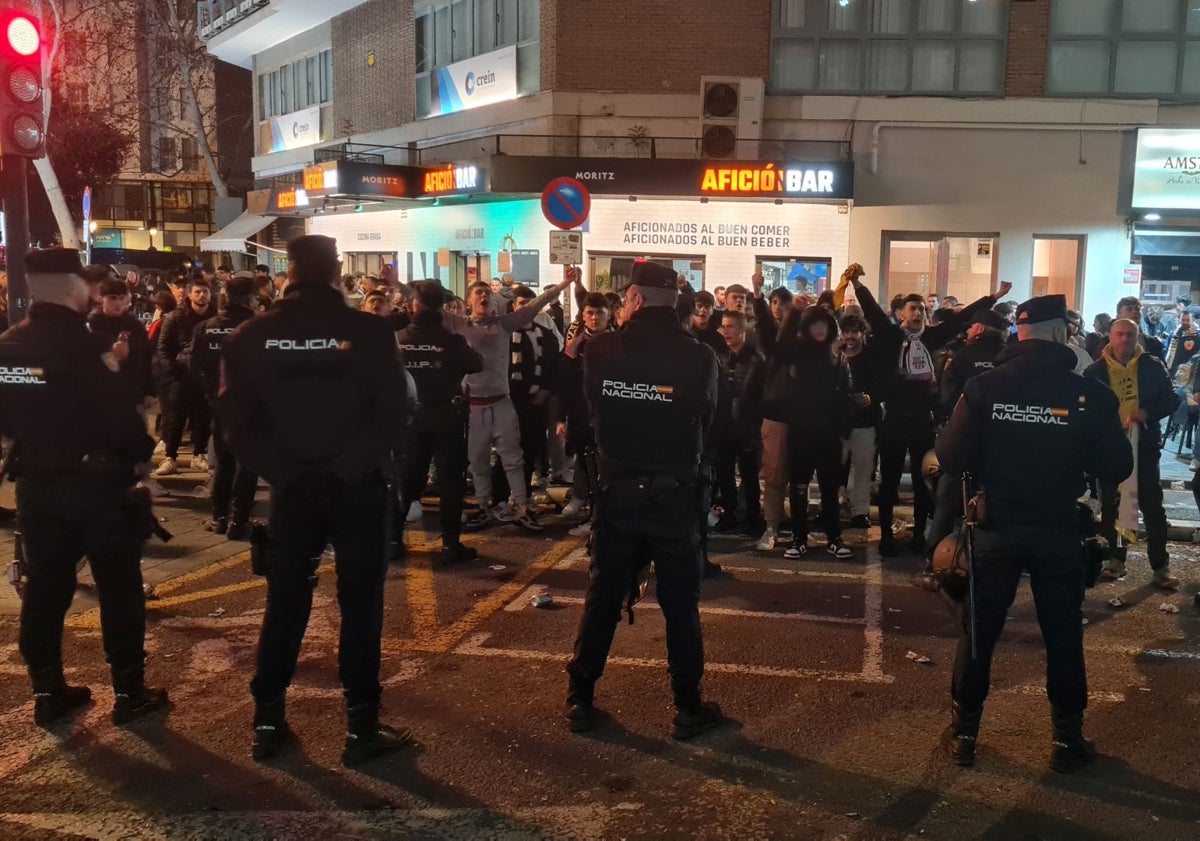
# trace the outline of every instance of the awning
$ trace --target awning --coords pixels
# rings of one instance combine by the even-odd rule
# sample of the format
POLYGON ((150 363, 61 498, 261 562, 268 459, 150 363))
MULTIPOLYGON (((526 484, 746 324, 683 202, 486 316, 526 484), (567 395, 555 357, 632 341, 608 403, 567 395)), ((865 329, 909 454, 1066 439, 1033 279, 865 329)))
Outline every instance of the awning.
POLYGON ((215 233, 200 240, 200 250, 207 252, 225 252, 248 253, 247 241, 273 222, 276 217, 243 212, 239 217, 215 233))

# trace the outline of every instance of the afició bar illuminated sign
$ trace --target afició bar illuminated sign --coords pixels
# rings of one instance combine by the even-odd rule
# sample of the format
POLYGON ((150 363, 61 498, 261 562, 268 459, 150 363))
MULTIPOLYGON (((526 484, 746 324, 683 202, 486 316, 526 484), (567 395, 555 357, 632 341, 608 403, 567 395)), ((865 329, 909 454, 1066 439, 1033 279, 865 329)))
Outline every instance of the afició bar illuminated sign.
POLYGON ((734 194, 747 195, 818 196, 834 197, 836 172, 832 168, 820 167, 792 167, 776 168, 775 163, 761 166, 708 166, 703 171, 700 188, 700 193, 721 195, 734 194))
POLYGON ((442 167, 426 170, 423 180, 422 195, 472 194, 487 191, 487 182, 486 171, 473 164, 467 165, 448 164, 442 167))

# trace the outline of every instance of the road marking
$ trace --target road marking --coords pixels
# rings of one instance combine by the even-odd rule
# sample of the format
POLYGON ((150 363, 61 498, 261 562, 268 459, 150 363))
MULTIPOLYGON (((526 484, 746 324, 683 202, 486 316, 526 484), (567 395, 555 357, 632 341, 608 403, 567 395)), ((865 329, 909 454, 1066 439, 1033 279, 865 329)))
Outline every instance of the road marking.
MULTIPOLYGON (((863 625, 867 622, 864 618, 850 617, 839 617, 807 613, 772 612, 712 606, 701 603, 698 610, 702 614, 759 619, 801 620, 839 624, 863 625)), ((537 592, 541 589, 534 585, 504 609, 509 610, 515 605, 515 610, 521 610, 528 605, 528 600, 524 599, 526 593, 531 594, 537 592)), ((565 605, 582 605, 586 602, 583 597, 553 595, 554 603, 565 605)), ((661 609, 657 603, 652 601, 640 602, 638 606, 661 609)))
POLYGON ((578 543, 573 540, 565 540, 558 543, 527 567, 517 576, 476 603, 466 615, 450 625, 442 628, 426 640, 383 640, 384 653, 416 652, 429 653, 446 653, 450 650, 494 613, 500 610, 516 596, 524 591, 534 579, 564 560, 570 553, 578 549, 578 543))
MULTIPOLYGON (((1030 684, 1022 684, 1000 690, 1000 694, 1014 694, 1038 697, 1045 697, 1046 691, 1044 685, 1030 684)), ((1120 703, 1126 701, 1126 692, 1112 692, 1088 691, 1088 701, 1100 703, 1120 703)))
POLYGON ((204 567, 168 580, 155 586, 155 592, 162 596, 180 589, 188 585, 244 563, 250 559, 250 551, 247 550, 224 560, 204 567))
POLYGON ((864 580, 864 575, 851 573, 829 572, 810 570, 778 568, 766 568, 734 566, 722 564, 722 570, 730 572, 763 573, 797 576, 842 579, 858 581, 864 580))
POLYGON ((867 626, 864 632, 865 644, 862 673, 865 679, 879 680, 885 677, 883 667, 884 660, 883 651, 884 644, 882 627, 883 611, 882 598, 883 576, 880 554, 874 548, 867 551, 864 617, 867 626))
MULTIPOLYGON (((730 663, 717 663, 707 662, 704 666, 706 672, 772 677, 828 680, 846 682, 891 683, 894 679, 890 676, 883 675, 872 677, 859 673, 812 669, 798 669, 730 663)), ((568 658, 567 654, 534 650, 484 647, 484 643, 491 637, 490 633, 482 632, 473 635, 453 649, 453 653, 461 655, 553 662, 565 662, 568 658)), ((668 664, 666 660, 650 658, 608 657, 607 665, 643 667, 666 670, 668 664)))
POLYGON ((414 639, 419 642, 427 642, 437 635, 438 629, 438 606, 431 560, 428 556, 422 557, 414 557, 407 558, 405 579, 406 595, 414 639))

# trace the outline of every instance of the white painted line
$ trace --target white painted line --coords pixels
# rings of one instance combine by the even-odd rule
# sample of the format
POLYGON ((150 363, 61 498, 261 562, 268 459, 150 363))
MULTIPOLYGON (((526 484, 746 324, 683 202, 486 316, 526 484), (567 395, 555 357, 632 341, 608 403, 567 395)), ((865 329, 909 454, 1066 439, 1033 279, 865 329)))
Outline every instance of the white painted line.
POLYGON ((843 579, 858 581, 864 580, 864 576, 859 574, 796 569, 776 568, 768 568, 733 566, 722 564, 723 571, 732 572, 759 573, 766 573, 795 576, 843 579))
POLYGON ((1172 651, 1161 649, 1151 649, 1139 653, 1145 656, 1167 659, 1200 660, 1200 652, 1188 651, 1172 651))
MULTIPOLYGON (((705 605, 701 603, 699 609, 701 614, 705 614, 760 619, 777 619, 811 621, 838 624, 862 625, 866 622, 863 618, 845 617, 836 617, 817 614, 802 613, 768 612, 705 605)), ((564 605, 584 605, 585 599, 581 597, 553 595, 554 603, 564 605)), ((642 601, 636 607, 656 608, 661 609, 655 601, 642 601)), ((513 611, 519 611, 528 605, 528 598, 514 604, 513 611)), ((546 588, 530 588, 529 593, 541 591, 546 588)))
MULTIPOLYGON (((533 596, 548 589, 545 585, 540 585, 535 582, 504 606, 503 610, 507 612, 518 612, 528 605, 533 596)), ((565 556, 551 568, 556 569, 568 569, 575 565, 581 560, 586 561, 590 560, 585 547, 580 547, 565 556)))
MULTIPOLYGON (((704 669, 709 672, 772 677, 810 679, 850 682, 877 683, 891 683, 894 679, 890 676, 882 675, 874 677, 863 674, 812 669, 793 669, 745 664, 717 663, 705 663, 704 669)), ((470 637, 453 650, 455 654, 474 656, 555 662, 561 662, 567 659, 566 653, 519 649, 490 648, 483 646, 491 634, 482 632, 470 637)), ((645 667, 665 670, 668 665, 666 660, 649 658, 608 657, 607 665, 645 667)))
MULTIPOLYGON (((1015 694, 1039 697, 1044 697, 1046 693, 1045 686, 1033 684, 1023 684, 1000 690, 1000 694, 1015 694)), ((1111 692, 1089 691, 1088 698, 1090 702, 1105 703, 1120 703, 1126 701, 1126 692, 1111 692)))
POLYGON ((869 680, 879 681, 885 677, 883 669, 883 634, 882 625, 883 615, 882 596, 883 576, 881 560, 877 550, 872 549, 867 551, 864 617, 866 626, 864 634, 865 642, 862 675, 869 680))

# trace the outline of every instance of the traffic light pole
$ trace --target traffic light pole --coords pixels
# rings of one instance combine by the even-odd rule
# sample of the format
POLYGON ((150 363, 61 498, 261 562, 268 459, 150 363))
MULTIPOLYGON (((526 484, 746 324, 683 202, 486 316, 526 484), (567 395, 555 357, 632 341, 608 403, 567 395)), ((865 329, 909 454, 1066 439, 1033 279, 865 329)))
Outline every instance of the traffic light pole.
POLYGON ((8 284, 8 319, 10 325, 15 326, 23 320, 29 305, 29 294, 26 276, 26 255, 30 240, 27 189, 27 160, 22 156, 7 154, 0 156, 3 173, 2 196, 5 213, 7 272, 8 284))

